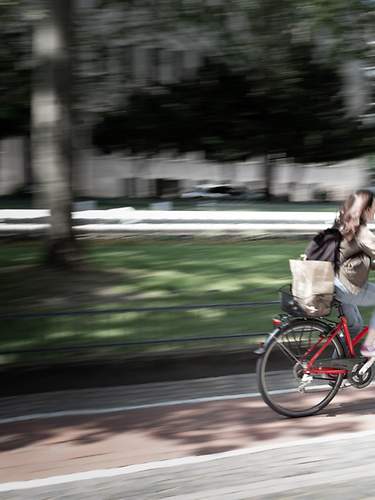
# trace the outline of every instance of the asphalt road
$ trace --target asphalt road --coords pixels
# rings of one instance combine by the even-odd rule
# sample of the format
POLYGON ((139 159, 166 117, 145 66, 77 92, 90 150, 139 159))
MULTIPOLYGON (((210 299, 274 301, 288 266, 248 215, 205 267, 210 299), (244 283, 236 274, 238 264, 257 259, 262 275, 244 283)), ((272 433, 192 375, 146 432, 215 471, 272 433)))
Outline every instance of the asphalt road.
POLYGON ((165 499, 192 500, 264 498, 338 498, 345 499, 374 498, 375 466, 374 385, 360 391, 350 388, 344 389, 327 409, 317 416, 296 420, 280 417, 267 408, 257 394, 254 374, 196 380, 72 391, 0 399, 0 499, 165 499))

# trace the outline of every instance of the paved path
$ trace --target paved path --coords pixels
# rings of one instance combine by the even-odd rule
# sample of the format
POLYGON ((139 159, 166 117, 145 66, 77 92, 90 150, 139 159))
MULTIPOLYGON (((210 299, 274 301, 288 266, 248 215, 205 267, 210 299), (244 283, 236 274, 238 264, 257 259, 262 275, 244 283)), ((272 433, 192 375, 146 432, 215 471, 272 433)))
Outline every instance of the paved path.
POLYGON ((314 417, 292 420, 276 416, 256 395, 256 387, 253 374, 201 380, 56 393, 1 399, 0 408, 0 499, 44 498, 147 499, 175 498, 181 500, 261 498, 372 498, 371 491, 375 484, 373 471, 375 454, 374 398, 375 386, 361 391, 345 388, 326 411, 314 417), (20 483, 12 486, 6 483, 43 479, 38 483, 20 483), (85 480, 73 474, 89 472, 85 480), (56 476, 65 476, 56 480, 50 479, 56 476), (106 472, 114 476, 105 478, 106 472))
POLYGON ((8 500, 85 499, 97 499, 156 500, 160 499, 177 500, 243 500, 252 498, 259 499, 315 499, 346 500, 373 499, 374 479, 375 439, 365 437, 334 442, 321 443, 314 446, 298 445, 231 458, 225 458, 197 464, 183 464, 147 471, 143 471, 107 479, 93 479, 84 481, 47 486, 30 490, 21 490, 4 493, 0 497, 8 500))

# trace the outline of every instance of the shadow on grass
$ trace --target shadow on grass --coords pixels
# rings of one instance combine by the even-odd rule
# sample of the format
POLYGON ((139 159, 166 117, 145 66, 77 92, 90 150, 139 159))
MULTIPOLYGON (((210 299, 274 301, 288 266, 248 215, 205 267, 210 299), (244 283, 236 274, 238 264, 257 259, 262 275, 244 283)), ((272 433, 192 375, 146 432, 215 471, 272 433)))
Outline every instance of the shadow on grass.
MULTIPOLYGON (((5 266, 0 271, 0 298, 3 312, 42 312, 87 309, 94 310, 127 307, 157 306, 273 300, 277 299, 277 288, 284 282, 288 272, 287 256, 298 251, 300 244, 287 241, 273 245, 269 242, 237 242, 233 244, 213 242, 212 243, 176 241, 116 242, 95 241, 87 244, 87 261, 92 270, 78 273, 65 273, 36 266, 41 250, 40 244, 8 244, 1 250, 0 257, 5 266)), ((1 346, 3 350, 44 347, 58 347, 67 344, 169 339, 173 340, 184 337, 214 336, 270 330, 270 317, 280 311, 277 305, 271 307, 240 309, 219 309, 192 311, 117 314, 61 317, 26 320, 8 320, 3 324, 1 346)), ((155 346, 140 347, 138 352, 161 351, 155 346)), ((23 362, 22 356, 16 356, 6 362, 23 362)), ((118 354, 114 348, 105 354, 118 354)), ((31 355, 24 359, 29 363, 33 359, 31 355)), ((39 362, 37 354, 33 360, 39 362)))
POLYGON ((113 299, 116 295, 111 291, 117 286, 122 286, 127 279, 126 272, 98 269, 92 269, 78 272, 53 270, 40 266, 29 266, 25 265, 0 269, 0 280, 2 284, 0 295, 3 311, 26 311, 60 309, 68 309, 76 307, 92 307, 113 299))
POLYGON ((69 346, 90 345, 90 348, 76 351, 15 353, 9 362, 42 365, 53 362, 84 361, 107 359, 121 359, 125 362, 129 357, 161 352, 186 351, 190 349, 197 350, 228 350, 246 347, 251 341, 250 337, 240 338, 231 338, 232 335, 271 330, 272 308, 266 307, 261 310, 237 309, 204 309, 196 311, 138 312, 83 316, 76 316, 2 320, 2 351, 15 351, 25 349, 63 348, 69 346), (140 344, 120 346, 121 342, 141 343, 140 344), (183 341, 190 338, 203 340, 183 341), (94 347, 97 345, 107 345, 107 347, 94 347), (256 322, 251 318, 256 314, 256 322))

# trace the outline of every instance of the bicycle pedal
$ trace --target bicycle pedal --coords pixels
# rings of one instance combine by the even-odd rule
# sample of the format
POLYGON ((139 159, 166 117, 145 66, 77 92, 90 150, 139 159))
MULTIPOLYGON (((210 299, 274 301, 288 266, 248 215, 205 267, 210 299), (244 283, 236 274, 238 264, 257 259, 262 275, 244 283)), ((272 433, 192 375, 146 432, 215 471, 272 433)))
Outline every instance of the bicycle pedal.
POLYGON ((340 389, 345 389, 351 387, 352 387, 352 385, 349 381, 345 379, 346 380, 343 380, 341 384, 340 389))

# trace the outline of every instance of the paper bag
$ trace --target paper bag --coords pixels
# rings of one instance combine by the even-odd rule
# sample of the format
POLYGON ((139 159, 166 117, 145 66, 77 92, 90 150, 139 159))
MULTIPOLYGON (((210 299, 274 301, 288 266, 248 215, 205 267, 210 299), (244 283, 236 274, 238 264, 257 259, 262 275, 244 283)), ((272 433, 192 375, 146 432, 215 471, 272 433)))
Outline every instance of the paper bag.
POLYGON ((308 260, 289 260, 292 277, 292 293, 295 299, 306 315, 315 317, 324 316, 330 314, 334 290, 334 268, 332 262, 308 260))

